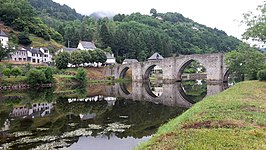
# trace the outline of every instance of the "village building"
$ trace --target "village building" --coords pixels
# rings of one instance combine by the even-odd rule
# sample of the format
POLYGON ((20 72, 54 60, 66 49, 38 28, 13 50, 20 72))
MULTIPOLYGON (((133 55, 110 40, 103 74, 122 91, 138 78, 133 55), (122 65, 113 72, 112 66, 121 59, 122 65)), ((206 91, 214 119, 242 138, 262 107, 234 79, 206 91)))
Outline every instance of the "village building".
POLYGON ((8 39, 9 41, 7 34, 1 30, 0 31, 0 43, 1 43, 3 48, 7 48, 8 46, 8 39))
POLYGON ((82 50, 95 50, 96 49, 96 45, 95 47, 94 42, 80 41, 79 42, 77 49, 82 50))
POLYGON ((24 49, 26 48, 22 48, 12 53, 11 54, 11 60, 16 61, 24 62, 39 63, 50 63, 52 60, 52 55, 50 55, 49 50, 46 48, 32 48, 24 49))

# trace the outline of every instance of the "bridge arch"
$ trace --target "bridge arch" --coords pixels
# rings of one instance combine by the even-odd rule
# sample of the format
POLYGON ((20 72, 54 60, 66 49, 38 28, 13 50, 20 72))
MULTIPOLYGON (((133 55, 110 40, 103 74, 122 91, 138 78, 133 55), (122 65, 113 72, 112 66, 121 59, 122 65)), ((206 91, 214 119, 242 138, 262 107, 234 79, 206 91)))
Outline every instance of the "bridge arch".
POLYGON ((183 78, 181 77, 184 72, 185 68, 189 66, 193 61, 194 63, 194 61, 199 63, 206 69, 206 73, 208 73, 208 67, 205 63, 205 62, 200 59, 191 58, 189 59, 185 59, 177 68, 177 77, 178 79, 176 80, 180 80, 183 78))
POLYGON ((126 74, 126 73, 130 68, 130 66, 124 66, 120 69, 119 70, 119 78, 125 78, 126 74))

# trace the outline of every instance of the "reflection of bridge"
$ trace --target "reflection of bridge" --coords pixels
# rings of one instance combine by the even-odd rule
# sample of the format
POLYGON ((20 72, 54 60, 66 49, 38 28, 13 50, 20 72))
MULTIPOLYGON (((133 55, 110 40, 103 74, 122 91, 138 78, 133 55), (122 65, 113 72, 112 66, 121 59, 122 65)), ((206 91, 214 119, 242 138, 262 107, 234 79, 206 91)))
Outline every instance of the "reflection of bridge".
MULTIPOLYGON (((118 97, 122 97, 128 99, 136 100, 141 101, 149 101, 154 103, 158 103, 169 106, 174 106, 191 107, 194 102, 188 98, 184 92, 180 82, 179 82, 172 84, 163 84, 163 94, 158 97, 153 93, 148 83, 133 82, 132 85, 132 90, 133 91, 129 92, 126 87, 125 84, 116 84, 108 88, 107 87, 105 92, 110 96, 118 97)), ((213 95, 218 93, 222 91, 223 89, 223 85, 221 84, 207 84, 207 96, 213 95)))
POLYGON ((222 54, 205 54, 197 55, 199 54, 195 55, 183 55, 178 57, 174 57, 166 58, 162 60, 157 60, 142 62, 133 63, 129 64, 117 65, 109 69, 108 74, 108 76, 112 76, 116 78, 122 78, 126 75, 125 74, 128 69, 132 69, 132 80, 135 82, 140 82, 148 80, 149 78, 150 73, 155 66, 159 66, 162 68, 163 72, 163 78, 164 82, 170 83, 176 81, 180 81, 181 79, 181 75, 186 66, 190 64, 193 60, 197 61, 201 64, 206 68, 207 76, 207 81, 210 82, 222 82, 227 80, 227 71, 226 66, 224 62, 224 55, 222 54))

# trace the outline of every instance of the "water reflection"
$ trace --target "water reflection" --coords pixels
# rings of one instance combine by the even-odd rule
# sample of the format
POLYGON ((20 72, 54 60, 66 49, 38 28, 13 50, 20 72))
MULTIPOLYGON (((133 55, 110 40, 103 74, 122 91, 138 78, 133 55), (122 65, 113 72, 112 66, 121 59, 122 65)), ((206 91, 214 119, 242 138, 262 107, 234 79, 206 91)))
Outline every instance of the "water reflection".
MULTIPOLYGON (((36 148, 43 149, 49 147, 57 148, 64 147, 86 149, 88 144, 93 141, 102 145, 101 149, 109 147, 108 143, 119 143, 115 149, 131 149, 141 141, 147 140, 157 129, 162 124, 166 122, 170 119, 179 115, 205 96, 214 94, 219 92, 223 89, 221 85, 208 85, 203 81, 191 81, 187 82, 171 84, 153 83, 127 83, 129 84, 99 85, 89 86, 85 88, 71 89, 45 89, 21 91, 2 92, 0 102, 0 122, 1 126, 0 139, 1 148, 16 149, 25 149, 36 148), (102 143, 101 142, 107 139, 111 141, 102 143)), ((96 147, 91 148, 96 149, 96 147)))

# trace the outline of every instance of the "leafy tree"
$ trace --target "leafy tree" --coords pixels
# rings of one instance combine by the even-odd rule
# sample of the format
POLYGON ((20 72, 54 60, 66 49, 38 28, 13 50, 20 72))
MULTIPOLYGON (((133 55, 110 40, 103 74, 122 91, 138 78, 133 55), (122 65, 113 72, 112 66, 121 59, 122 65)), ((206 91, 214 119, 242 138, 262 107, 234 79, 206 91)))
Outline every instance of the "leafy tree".
POLYGON ((86 70, 82 68, 78 68, 77 73, 75 76, 75 79, 81 84, 86 85, 87 81, 87 75, 86 70))
POLYGON ((157 10, 153 8, 150 10, 150 14, 154 17, 157 17, 157 10))
POLYGON ((47 67, 44 71, 45 76, 46 80, 45 83, 52 83, 54 81, 53 76, 53 71, 51 67, 47 67))
POLYGON ((248 26, 248 28, 243 35, 244 38, 247 39, 251 38, 264 42, 266 42, 266 26, 265 22, 266 18, 266 3, 264 0, 264 4, 258 6, 257 10, 259 11, 255 13, 249 12, 244 14, 244 18, 243 22, 248 26))
POLYGON ((78 65, 83 63, 84 61, 83 57, 80 51, 75 51, 71 53, 71 58, 70 56, 71 60, 71 64, 76 65, 74 66, 78 66, 78 65))
POLYGON ((18 39, 18 43, 26 46, 30 45, 32 42, 29 37, 28 34, 27 34, 23 32, 21 32, 20 34, 19 32, 18 39))
POLYGON ((67 68, 68 64, 69 62, 70 64, 70 54, 67 52, 60 52, 55 58, 56 67, 59 69, 63 69, 67 68))
POLYGON ((262 70, 260 70, 257 75, 258 79, 261 81, 266 81, 266 69, 262 70))
POLYGON ((81 53, 81 54, 83 58, 83 62, 81 63, 90 63, 92 58, 91 57, 90 52, 86 50, 82 50, 81 53))
POLYGON ((230 72, 234 74, 235 74, 236 77, 238 77, 243 80, 246 79, 256 79, 257 75, 257 72, 262 69, 263 69, 264 65, 264 60, 263 62, 264 55, 260 53, 257 49, 249 47, 248 45, 244 44, 242 45, 240 45, 236 50, 229 52, 226 54, 226 58, 225 60, 230 72))
POLYGON ((96 51, 95 49, 97 57, 96 62, 105 63, 107 59, 106 55, 104 51, 100 49, 96 49, 96 51))
POLYGON ((7 68, 6 67, 3 71, 3 74, 9 78, 10 78, 11 74, 11 69, 7 68))
POLYGON ((13 69, 12 67, 11 74, 16 77, 22 74, 22 70, 18 67, 14 67, 13 69))
POLYGON ((46 79, 45 77, 45 73, 43 71, 35 69, 31 69, 27 75, 26 78, 27 76, 27 81, 30 85, 35 86, 39 84, 45 83, 46 79))
POLYGON ((9 56, 10 53, 14 51, 15 50, 11 48, 11 45, 7 47, 2 47, 2 45, 0 42, 0 62, 5 58, 9 56))

